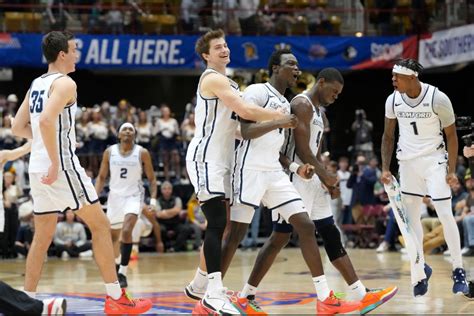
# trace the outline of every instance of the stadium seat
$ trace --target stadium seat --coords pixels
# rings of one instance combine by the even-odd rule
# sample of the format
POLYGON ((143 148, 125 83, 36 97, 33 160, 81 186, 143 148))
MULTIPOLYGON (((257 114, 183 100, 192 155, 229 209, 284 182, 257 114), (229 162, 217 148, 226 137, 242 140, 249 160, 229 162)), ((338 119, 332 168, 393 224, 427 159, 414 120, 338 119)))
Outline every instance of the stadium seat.
POLYGON ((168 14, 164 14, 162 15, 158 15, 157 18, 158 22, 160 26, 160 34, 176 34, 177 32, 177 20, 175 16, 173 15, 168 14))
POLYGON ((41 32, 41 22, 42 16, 40 13, 34 12, 36 13, 30 12, 26 12, 28 13, 24 13, 24 21, 25 31, 28 32, 38 33, 41 32))
POLYGON ((23 30, 23 25, 24 13, 22 12, 5 12, 5 26, 6 32, 22 32, 23 30))

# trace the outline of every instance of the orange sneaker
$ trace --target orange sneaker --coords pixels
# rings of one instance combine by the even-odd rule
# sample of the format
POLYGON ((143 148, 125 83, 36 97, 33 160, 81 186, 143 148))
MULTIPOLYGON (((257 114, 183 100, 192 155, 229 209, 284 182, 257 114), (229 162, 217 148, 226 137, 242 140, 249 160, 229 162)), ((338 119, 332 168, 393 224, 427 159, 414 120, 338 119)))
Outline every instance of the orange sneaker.
POLYGON ((202 300, 198 301, 192 311, 192 315, 197 315, 195 316, 201 315, 205 315, 210 316, 219 315, 219 313, 217 313, 214 311, 207 308, 202 304, 202 300))
POLYGON ((245 297, 241 298, 243 297, 234 296, 235 300, 234 305, 238 308, 242 315, 268 315, 267 313, 262 310, 255 300, 255 295, 249 295, 245 298, 245 297))
POLYGON ((152 306, 152 302, 148 299, 134 299, 129 296, 123 288, 121 297, 117 300, 112 299, 110 296, 107 296, 105 301, 104 312, 106 314, 141 314, 147 312, 152 306))
POLYGON ((317 300, 317 314, 319 315, 323 314, 328 315, 332 315, 342 313, 347 313, 355 311, 359 309, 360 304, 359 302, 347 301, 341 299, 334 295, 333 291, 331 291, 329 297, 323 301, 317 300))
POLYGON ((360 314, 364 314, 368 313, 389 300, 397 293, 398 289, 396 286, 392 286, 384 289, 377 289, 367 290, 367 294, 364 297, 360 302, 360 306, 359 308, 360 314))

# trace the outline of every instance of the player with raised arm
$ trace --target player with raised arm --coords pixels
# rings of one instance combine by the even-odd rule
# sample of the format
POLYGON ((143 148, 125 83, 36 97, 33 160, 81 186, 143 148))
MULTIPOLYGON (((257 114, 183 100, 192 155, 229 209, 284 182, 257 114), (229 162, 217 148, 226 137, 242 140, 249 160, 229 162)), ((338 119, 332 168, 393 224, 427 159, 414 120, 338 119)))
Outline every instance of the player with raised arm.
POLYGON ((222 283, 221 268, 221 251, 222 237, 226 223, 226 206, 225 199, 230 197, 230 172, 232 163, 237 123, 237 116, 244 119, 259 121, 265 121, 284 118, 288 115, 244 102, 240 96, 237 84, 225 76, 226 68, 230 61, 230 51, 225 40, 225 33, 221 30, 212 30, 201 36, 196 43, 196 51, 207 66, 200 78, 197 89, 197 101, 195 111, 196 132, 188 147, 186 158, 187 170, 204 214, 208 222, 203 248, 207 272, 208 286, 201 304, 211 312, 216 313, 239 313, 229 300, 222 283))

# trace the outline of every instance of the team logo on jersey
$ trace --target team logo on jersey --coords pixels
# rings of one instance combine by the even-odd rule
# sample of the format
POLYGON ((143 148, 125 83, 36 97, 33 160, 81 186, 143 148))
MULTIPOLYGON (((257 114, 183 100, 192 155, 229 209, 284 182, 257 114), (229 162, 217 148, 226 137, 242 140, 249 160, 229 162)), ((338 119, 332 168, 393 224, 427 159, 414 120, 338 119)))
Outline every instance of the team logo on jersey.
POLYGON ((430 104, 428 103, 423 103, 423 106, 426 107, 430 106, 430 104))
POLYGON ((245 42, 245 43, 241 45, 244 47, 244 55, 246 62, 253 61, 251 60, 255 60, 259 59, 257 46, 253 43, 249 42, 245 42))
POLYGON ((397 107, 401 105, 403 103, 396 103, 394 104, 396 108, 397 107))
POLYGON ((79 190, 78 198, 81 199, 85 197, 85 194, 83 190, 81 190, 80 192, 79 190))
POLYGON ((432 112, 409 112, 399 111, 401 112, 397 112, 396 115, 399 118, 407 118, 414 119, 412 118, 422 119, 429 118, 432 116, 432 112))

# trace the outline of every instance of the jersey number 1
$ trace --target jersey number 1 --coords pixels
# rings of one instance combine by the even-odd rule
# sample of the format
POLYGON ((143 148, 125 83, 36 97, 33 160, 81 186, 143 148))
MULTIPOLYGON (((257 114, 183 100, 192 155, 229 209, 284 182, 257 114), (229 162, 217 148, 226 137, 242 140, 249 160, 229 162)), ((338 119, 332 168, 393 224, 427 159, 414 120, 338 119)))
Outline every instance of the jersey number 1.
POLYGON ((42 90, 40 91, 33 91, 31 92, 32 102, 30 106, 30 113, 41 113, 43 108, 43 95, 45 91, 46 90, 42 90))
POLYGON ((413 126, 414 134, 417 135, 418 135, 418 131, 417 127, 416 122, 412 122, 409 124, 413 126))

